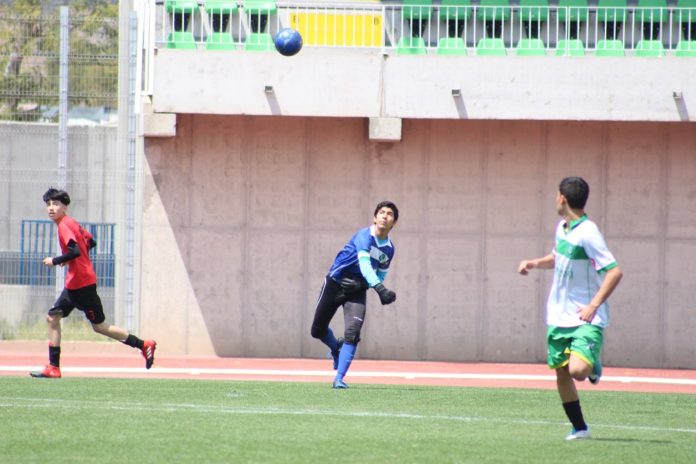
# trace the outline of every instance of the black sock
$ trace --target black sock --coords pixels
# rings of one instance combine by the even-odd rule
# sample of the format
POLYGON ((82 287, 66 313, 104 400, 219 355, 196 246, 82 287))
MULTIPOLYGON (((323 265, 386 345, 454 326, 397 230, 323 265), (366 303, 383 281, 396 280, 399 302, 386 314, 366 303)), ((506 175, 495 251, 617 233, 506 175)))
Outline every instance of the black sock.
POLYGON ((49 345, 49 364, 53 366, 58 367, 60 366, 60 358, 61 350, 60 346, 53 346, 49 345))
POLYGON ((135 336, 131 334, 130 333, 126 339, 126 340, 122 341, 122 344, 123 343, 134 348, 142 349, 143 345, 143 340, 142 340, 135 336))
POLYGON ((568 418, 576 431, 583 430, 587 430, 587 426, 584 420, 583 415, 581 409, 579 400, 563 403, 564 410, 568 418))

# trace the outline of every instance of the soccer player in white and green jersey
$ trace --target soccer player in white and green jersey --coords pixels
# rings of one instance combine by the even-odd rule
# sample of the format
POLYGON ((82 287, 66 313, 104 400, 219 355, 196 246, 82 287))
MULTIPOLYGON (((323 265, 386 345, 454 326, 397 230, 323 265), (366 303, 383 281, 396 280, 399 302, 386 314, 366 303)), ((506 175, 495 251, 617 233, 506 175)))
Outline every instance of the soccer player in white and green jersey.
POLYGON ((552 253, 537 259, 520 261, 518 272, 526 276, 529 270, 536 268, 556 270, 547 303, 547 362, 550 368, 555 369, 559 394, 566 414, 573 426, 567 440, 590 438, 589 428, 584 420, 575 383, 589 378, 591 383, 596 384, 601 376, 601 351, 603 340, 603 329, 609 324, 609 308, 607 300, 620 281, 623 275, 596 224, 589 220, 584 210, 589 193, 589 186, 581 177, 567 177, 561 181, 556 199, 557 212, 563 218, 556 228, 555 247, 552 253))

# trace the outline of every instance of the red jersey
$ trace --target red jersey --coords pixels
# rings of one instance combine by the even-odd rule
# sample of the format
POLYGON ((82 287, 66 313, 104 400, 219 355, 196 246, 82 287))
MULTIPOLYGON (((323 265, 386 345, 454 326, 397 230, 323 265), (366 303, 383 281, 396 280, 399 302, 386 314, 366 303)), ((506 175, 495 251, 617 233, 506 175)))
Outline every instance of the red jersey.
POLYGON ((67 262, 68 268, 65 279, 65 289, 73 290, 96 284, 97 280, 89 255, 88 241, 92 239, 92 235, 81 227, 74 219, 68 216, 64 216, 57 224, 58 228, 58 235, 60 247, 63 254, 68 252, 68 243, 72 240, 77 244, 80 251, 80 256, 67 262))

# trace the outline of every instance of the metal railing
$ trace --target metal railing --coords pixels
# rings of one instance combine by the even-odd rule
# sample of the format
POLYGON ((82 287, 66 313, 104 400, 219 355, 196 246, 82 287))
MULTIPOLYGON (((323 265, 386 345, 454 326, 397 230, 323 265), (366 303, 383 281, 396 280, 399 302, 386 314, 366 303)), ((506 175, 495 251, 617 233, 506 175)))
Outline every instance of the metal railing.
MULTIPOLYGON (((55 222, 48 220, 32 220, 26 219, 21 221, 20 250, 16 257, 18 264, 16 278, 12 275, 3 276, 2 282, 23 285, 54 285, 56 276, 55 271, 43 265, 42 260, 47 257, 60 255, 58 248, 55 222)), ((97 245, 89 254, 98 278, 98 286, 103 287, 113 287, 115 275, 114 223, 83 223, 82 227, 92 235, 97 245)))
POLYGON ((337 7, 335 3, 320 6, 304 4, 279 3, 267 8, 245 9, 243 1, 224 3, 226 7, 219 7, 220 2, 169 0, 151 3, 157 10, 153 24, 157 30, 153 46, 158 48, 265 51, 273 49, 272 36, 285 26, 300 30, 306 47, 370 48, 397 54, 459 54, 578 55, 617 56, 626 55, 649 56, 696 56, 696 8, 616 7, 567 7, 540 5, 483 6, 479 5, 459 6, 427 5, 406 6, 389 4, 374 4, 337 7))

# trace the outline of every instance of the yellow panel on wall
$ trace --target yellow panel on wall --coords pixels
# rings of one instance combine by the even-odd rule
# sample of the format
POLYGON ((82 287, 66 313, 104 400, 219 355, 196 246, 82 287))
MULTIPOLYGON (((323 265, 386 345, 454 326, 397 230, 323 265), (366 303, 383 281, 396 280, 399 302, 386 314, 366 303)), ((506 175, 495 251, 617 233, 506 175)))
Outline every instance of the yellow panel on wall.
POLYGON ((290 13, 290 26, 299 31, 302 36, 304 45, 337 46, 374 47, 382 47, 382 18, 380 14, 350 13, 307 12, 309 13, 290 13))

